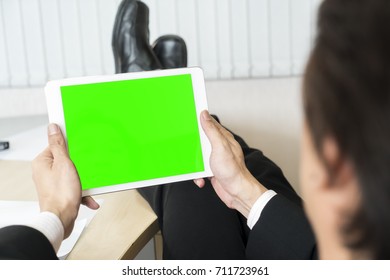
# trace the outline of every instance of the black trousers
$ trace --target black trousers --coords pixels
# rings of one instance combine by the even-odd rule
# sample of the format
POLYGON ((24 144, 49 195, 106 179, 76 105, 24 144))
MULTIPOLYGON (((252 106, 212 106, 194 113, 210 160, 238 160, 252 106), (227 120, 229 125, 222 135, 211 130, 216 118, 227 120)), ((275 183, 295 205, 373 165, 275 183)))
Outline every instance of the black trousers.
POLYGON ((192 181, 182 182, 138 189, 139 193, 146 199, 157 215, 163 238, 163 259, 308 259, 316 257, 314 236, 303 211, 301 200, 287 181, 279 167, 266 157, 258 150, 250 148, 239 136, 235 135, 235 139, 239 142, 243 150, 247 167, 251 172, 266 188, 275 190, 278 194, 267 205, 260 219, 252 231, 248 228, 246 219, 238 211, 230 209, 219 199, 209 181, 206 179, 206 186, 200 190, 192 181))

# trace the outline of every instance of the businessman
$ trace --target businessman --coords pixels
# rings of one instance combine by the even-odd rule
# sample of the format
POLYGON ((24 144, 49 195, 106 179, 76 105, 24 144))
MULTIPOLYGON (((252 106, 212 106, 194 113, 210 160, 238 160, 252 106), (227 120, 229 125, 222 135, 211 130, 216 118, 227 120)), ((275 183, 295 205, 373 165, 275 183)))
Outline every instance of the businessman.
POLYGON ((72 231, 79 209, 81 203, 92 209, 96 209, 100 206, 89 197, 81 199, 81 188, 79 178, 76 170, 68 155, 63 135, 59 127, 54 124, 50 124, 48 128, 48 141, 49 145, 41 154, 37 156, 32 165, 33 171, 33 177, 38 195, 40 209, 41 213, 28 225, 17 225, 5 227, 0 229, 0 259, 57 259, 56 253, 61 245, 62 240, 68 237, 72 231))

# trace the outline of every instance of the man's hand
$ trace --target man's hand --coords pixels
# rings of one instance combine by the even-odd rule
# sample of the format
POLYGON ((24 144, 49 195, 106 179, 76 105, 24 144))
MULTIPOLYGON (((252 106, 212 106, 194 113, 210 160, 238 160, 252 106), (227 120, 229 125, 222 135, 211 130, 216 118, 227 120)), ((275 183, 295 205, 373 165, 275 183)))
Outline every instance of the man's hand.
MULTIPOLYGON (((264 193, 267 189, 263 186, 254 178, 246 167, 242 150, 238 142, 234 139, 233 135, 212 118, 206 110, 201 113, 201 125, 212 145, 212 151, 210 159, 210 166, 214 176, 210 178, 212 184, 217 194, 224 203, 229 207, 237 210, 247 217, 254 203, 260 195, 264 193)), ((197 179, 193 181, 200 187, 203 187, 205 183, 204 179, 197 179)))
MULTIPOLYGON (((35 183, 38 195, 39 203, 41 212, 48 211, 53 213, 59 217, 64 227, 64 238, 67 238, 73 230, 75 220, 77 216, 81 201, 81 186, 78 174, 72 162, 69 158, 64 138, 59 127, 54 124, 50 124, 48 128, 48 138, 49 146, 40 154, 35 158, 32 165, 33 173, 33 179, 35 183)), ((99 207, 91 198, 86 198, 85 203, 89 208, 96 209, 99 207)))

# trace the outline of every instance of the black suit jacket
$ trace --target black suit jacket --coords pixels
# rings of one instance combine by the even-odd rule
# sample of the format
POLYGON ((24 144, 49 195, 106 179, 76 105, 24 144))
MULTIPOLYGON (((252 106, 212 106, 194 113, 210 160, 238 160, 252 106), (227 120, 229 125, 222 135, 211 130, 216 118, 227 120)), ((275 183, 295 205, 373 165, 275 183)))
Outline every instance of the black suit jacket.
POLYGON ((51 244, 47 238, 39 231, 30 227, 26 226, 9 226, 0 229, 0 259, 5 260, 52 260, 57 259, 56 254, 51 244))
POLYGON ((239 136, 234 135, 235 139, 239 142, 243 150, 245 157, 246 166, 250 170, 252 175, 264 186, 275 191, 278 194, 270 200, 263 210, 260 218, 248 235, 246 251, 246 257, 249 259, 317 259, 316 241, 311 227, 303 210, 301 198, 296 193, 283 174, 282 170, 259 150, 251 148, 239 136))
POLYGON ((270 200, 264 209, 259 220, 250 232, 246 249, 246 258, 251 259, 316 259, 317 255, 314 236, 301 208, 296 206, 283 196, 279 194, 270 200))

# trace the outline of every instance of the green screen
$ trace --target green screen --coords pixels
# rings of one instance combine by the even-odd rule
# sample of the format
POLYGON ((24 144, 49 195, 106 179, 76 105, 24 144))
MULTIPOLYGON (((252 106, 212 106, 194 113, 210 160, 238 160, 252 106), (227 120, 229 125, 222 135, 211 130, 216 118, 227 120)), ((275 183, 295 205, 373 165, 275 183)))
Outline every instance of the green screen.
POLYGON ((191 74, 180 75, 79 85, 61 86, 61 93, 63 104, 66 131, 70 156, 78 171, 83 190, 100 187, 177 175, 204 171, 203 161, 192 85, 191 74))

